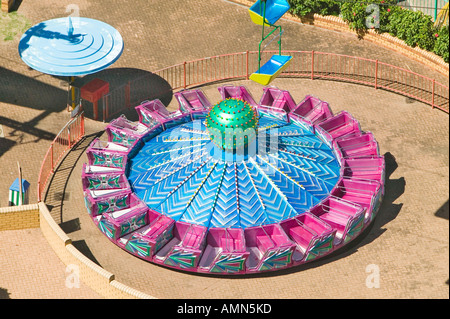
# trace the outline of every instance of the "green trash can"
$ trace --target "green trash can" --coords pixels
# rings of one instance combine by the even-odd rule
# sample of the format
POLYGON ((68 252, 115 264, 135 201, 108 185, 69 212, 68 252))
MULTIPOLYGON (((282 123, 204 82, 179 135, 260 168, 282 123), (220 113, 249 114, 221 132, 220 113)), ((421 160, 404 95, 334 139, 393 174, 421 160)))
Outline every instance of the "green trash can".
POLYGON ((22 179, 22 199, 20 199, 20 191, 19 184, 20 186, 19 178, 16 178, 16 179, 10 187, 9 190, 9 206, 18 206, 22 204, 28 204, 29 197, 28 195, 28 191, 30 184, 29 182, 24 179, 22 179))

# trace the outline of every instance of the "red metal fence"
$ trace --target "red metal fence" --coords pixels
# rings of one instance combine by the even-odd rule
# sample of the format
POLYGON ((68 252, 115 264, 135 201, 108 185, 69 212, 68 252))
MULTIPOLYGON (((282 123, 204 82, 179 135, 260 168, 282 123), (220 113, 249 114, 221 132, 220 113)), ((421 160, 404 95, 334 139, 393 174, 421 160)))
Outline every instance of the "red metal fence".
POLYGON ((84 127, 84 114, 80 113, 69 121, 61 130, 51 144, 42 162, 38 179, 38 193, 37 195, 39 203, 42 199, 42 196, 47 185, 48 179, 54 172, 54 170, 66 152, 72 148, 84 135, 85 132, 84 127))
MULTIPOLYGON (((280 77, 285 77, 334 80, 344 82, 355 83, 394 92, 417 100, 449 113, 449 87, 432 79, 405 69, 375 60, 345 55, 311 51, 283 51, 283 54, 294 56, 290 66, 281 73, 280 77)), ((133 91, 138 88, 146 90, 152 87, 155 75, 165 80, 169 89, 156 90, 158 95, 166 94, 176 90, 189 88, 219 81, 238 79, 248 79, 251 73, 258 69, 258 52, 254 51, 243 52, 210 57, 182 63, 153 72, 150 76, 146 76, 132 81, 112 91, 102 99, 103 109, 102 113, 104 121, 126 109, 138 105, 142 100, 133 100, 133 91)), ((84 115, 81 114, 70 120, 53 141, 42 163, 39 175, 38 186, 38 201, 41 201, 43 192, 51 175, 62 157, 71 147, 84 136, 84 115)), ((268 51, 262 53, 262 62, 266 62, 275 51, 268 51)))
MULTIPOLYGON (((281 73, 279 77, 286 77, 334 80, 365 85, 398 93, 428 104, 449 114, 449 99, 448 86, 440 83, 432 79, 405 69, 375 60, 351 56, 329 53, 310 51, 284 51, 281 53, 293 56, 291 65, 281 73)), ((258 52, 253 51, 216 56, 185 62, 153 72, 167 82, 173 91, 219 81, 237 79, 248 79, 250 74, 256 70, 258 65, 258 52)), ((126 85, 111 92, 105 97, 104 102, 108 111, 104 113, 104 121, 123 110, 124 103, 111 103, 115 95, 125 97, 114 100, 122 101, 126 96, 126 85)), ((145 82, 145 77, 127 83, 128 90, 138 83, 145 82)), ((277 51, 267 51, 262 54, 263 62, 269 59, 277 51)), ((133 107, 141 101, 128 101, 124 104, 133 107)))

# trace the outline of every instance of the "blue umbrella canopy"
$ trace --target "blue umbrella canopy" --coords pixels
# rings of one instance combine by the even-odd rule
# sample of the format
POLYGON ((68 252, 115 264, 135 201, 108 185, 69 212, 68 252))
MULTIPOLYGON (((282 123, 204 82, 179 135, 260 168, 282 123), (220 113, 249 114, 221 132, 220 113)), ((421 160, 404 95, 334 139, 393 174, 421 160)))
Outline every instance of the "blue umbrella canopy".
POLYGON ((19 44, 19 53, 23 61, 32 68, 43 73, 58 76, 77 76, 95 73, 106 68, 115 62, 119 58, 123 51, 123 40, 119 32, 111 26, 101 21, 81 17, 72 19, 69 17, 64 17, 45 21, 35 25, 25 32, 22 37, 19 44))

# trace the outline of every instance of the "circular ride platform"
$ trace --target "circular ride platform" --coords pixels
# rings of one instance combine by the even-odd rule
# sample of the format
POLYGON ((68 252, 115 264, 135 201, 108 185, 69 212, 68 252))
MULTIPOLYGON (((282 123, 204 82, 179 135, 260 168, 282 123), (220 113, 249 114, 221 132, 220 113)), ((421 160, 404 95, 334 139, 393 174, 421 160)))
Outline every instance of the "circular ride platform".
POLYGON ((223 99, 213 106, 201 90, 186 90, 174 94, 180 106, 178 111, 170 113, 159 100, 147 101, 136 107, 139 117, 139 122, 132 122, 122 116, 111 122, 106 129, 108 141, 94 140, 87 150, 88 163, 83 166, 82 176, 86 207, 95 224, 112 242, 139 258, 169 267, 194 272, 225 274, 246 274, 283 269, 305 263, 329 254, 354 239, 371 223, 377 212, 383 196, 385 171, 384 158, 380 156, 377 142, 372 134, 361 130, 359 123, 346 111, 333 115, 327 103, 309 94, 297 105, 287 90, 265 87, 260 100, 257 104, 245 87, 225 86, 218 89, 223 99))

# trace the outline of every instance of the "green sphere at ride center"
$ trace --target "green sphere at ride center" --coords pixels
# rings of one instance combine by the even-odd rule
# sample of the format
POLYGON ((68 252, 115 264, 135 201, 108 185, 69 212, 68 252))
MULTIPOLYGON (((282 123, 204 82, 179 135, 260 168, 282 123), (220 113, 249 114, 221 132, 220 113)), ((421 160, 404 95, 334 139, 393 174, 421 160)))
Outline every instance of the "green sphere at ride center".
POLYGON ((219 102, 212 107, 206 118, 205 123, 211 138, 215 145, 227 151, 235 151, 239 149, 243 149, 255 139, 257 131, 258 121, 257 111, 248 103, 240 99, 232 98, 228 98, 219 102))

